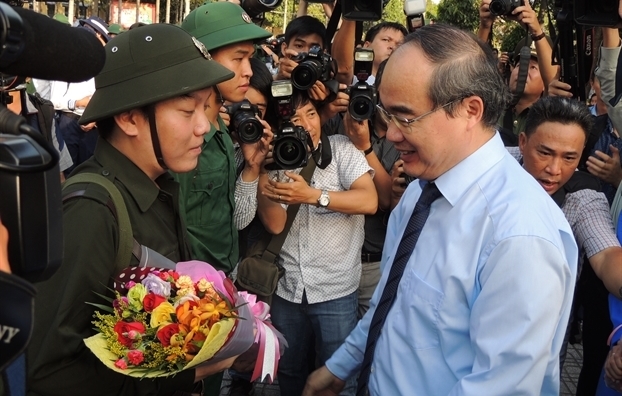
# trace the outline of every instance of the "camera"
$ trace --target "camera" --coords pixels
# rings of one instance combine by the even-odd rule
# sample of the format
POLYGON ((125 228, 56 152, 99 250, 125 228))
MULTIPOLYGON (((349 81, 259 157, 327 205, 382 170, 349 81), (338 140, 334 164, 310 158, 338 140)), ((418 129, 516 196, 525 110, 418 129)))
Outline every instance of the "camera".
POLYGON ((301 52, 293 60, 297 62, 298 66, 291 72, 291 81, 294 87, 301 90, 307 90, 313 86, 316 81, 326 82, 331 79, 332 63, 332 58, 328 53, 324 52, 320 46, 315 45, 310 48, 309 53, 301 52))
POLYGON ((278 7, 282 0, 240 0, 240 6, 253 18, 259 18, 263 13, 271 11, 278 7))
POLYGON ((512 12, 515 9, 520 6, 523 5, 522 0, 492 0, 489 5, 489 9, 492 15, 499 16, 510 16, 512 12))
POLYGON ((376 21, 382 19, 382 12, 384 4, 383 0, 346 0, 342 2, 343 18, 348 20, 363 21, 376 21))
POLYGON ((622 20, 618 13, 618 0, 575 0, 574 5, 576 23, 588 26, 615 27, 622 28, 622 20))
POLYGON ((246 99, 240 102, 225 106, 227 113, 231 116, 230 129, 231 132, 236 132, 239 139, 240 143, 249 144, 255 143, 261 139, 263 135, 263 126, 257 118, 260 113, 258 107, 252 104, 246 99))
POLYGON ((291 117, 295 112, 291 104, 291 99, 293 92, 293 83, 288 80, 274 81, 271 87, 272 95, 277 103, 277 110, 278 114, 281 119, 281 126, 275 136, 273 145, 273 157, 274 163, 265 167, 270 170, 283 169, 294 169, 306 166, 308 161, 308 148, 310 139, 309 135, 303 127, 294 125, 290 120, 291 117))
POLYGON ((355 61, 354 65, 356 76, 358 81, 349 87, 346 91, 350 96, 348 108, 349 113, 352 118, 358 121, 368 120, 374 114, 377 102, 377 91, 374 85, 370 85, 367 81, 371 73, 374 57, 373 49, 360 48, 355 50, 355 61))

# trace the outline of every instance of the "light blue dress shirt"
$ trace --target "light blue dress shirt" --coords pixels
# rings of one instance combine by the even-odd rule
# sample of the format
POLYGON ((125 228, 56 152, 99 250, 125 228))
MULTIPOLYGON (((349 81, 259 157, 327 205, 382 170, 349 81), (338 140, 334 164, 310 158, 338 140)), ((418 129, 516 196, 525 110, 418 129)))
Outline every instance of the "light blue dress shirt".
MULTIPOLYGON (((575 284, 578 253, 572 232, 562 212, 531 175, 527 173, 505 149, 497 133, 486 144, 435 181, 443 196, 432 204, 431 212, 403 274, 396 299, 377 342, 369 386, 371 395, 530 395, 559 395, 559 353, 568 321, 575 284)), ((382 260, 383 274, 372 300, 370 309, 340 348, 326 363, 328 369, 341 380, 358 374, 362 362, 370 322, 383 289, 402 234, 421 192, 420 183, 412 183, 391 215, 382 260)))

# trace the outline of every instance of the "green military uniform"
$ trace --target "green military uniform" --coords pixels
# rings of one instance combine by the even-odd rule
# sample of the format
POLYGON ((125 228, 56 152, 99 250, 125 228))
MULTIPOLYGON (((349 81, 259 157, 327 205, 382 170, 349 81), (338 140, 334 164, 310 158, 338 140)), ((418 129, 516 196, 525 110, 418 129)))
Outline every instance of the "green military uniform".
POLYGON ((204 136, 204 141, 197 168, 191 172, 175 176, 181 187, 181 206, 184 213, 189 235, 189 239, 193 258, 210 263, 216 268, 227 273, 231 272, 237 263, 238 257, 238 232, 233 222, 234 200, 236 173, 233 143, 224 124, 219 121, 219 128, 212 126, 210 132, 204 136))
MULTIPOLYGON (((116 274, 115 260, 118 244, 118 229, 114 215, 107 206, 94 199, 71 199, 64 202, 63 212, 64 240, 64 258, 62 266, 50 280, 37 285, 35 330, 30 345, 28 358, 30 395, 86 395, 90 394, 127 395, 163 394, 177 390, 193 390, 194 370, 185 371, 167 380, 140 380, 119 374, 105 367, 87 348, 82 340, 93 335, 91 322, 96 308, 85 302, 106 303, 94 293, 109 294, 107 281, 116 274)), ((125 201, 136 240, 176 262, 189 259, 185 230, 179 216, 178 185, 167 172, 156 180, 157 185, 133 163, 105 140, 100 139, 93 157, 76 169, 75 173, 91 172, 101 174, 114 181, 125 201)), ((101 186, 89 185, 86 194, 107 194, 101 186)), ((85 187, 75 184, 76 189, 85 187)))
MULTIPOLYGON (((154 24, 127 32, 112 39, 106 46, 106 62, 102 71, 95 78, 96 90, 80 120, 83 125, 96 120, 106 126, 111 120, 114 126, 108 131, 110 138, 98 140, 94 156, 76 169, 75 173, 99 173, 114 182, 126 205, 135 241, 176 262, 188 260, 190 255, 186 231, 179 208, 179 185, 167 171, 166 159, 160 148, 159 133, 171 133, 170 129, 158 130, 156 120, 157 103, 204 89, 231 78, 234 73, 215 62, 202 44, 178 27, 165 24, 154 24), (123 134, 113 116, 139 108, 147 117, 154 159, 162 169, 155 181, 133 161, 149 153, 123 153, 116 148, 133 138, 123 134)), ((115 216, 107 205, 108 193, 99 184, 87 183, 68 186, 64 195, 69 198, 63 203, 64 257, 61 267, 49 280, 39 284, 35 307, 34 333, 28 351, 28 395, 167 395, 176 391, 193 392, 203 384, 195 383, 196 371, 191 368, 172 377, 141 380, 119 374, 103 365, 84 344, 84 339, 94 334, 92 322, 95 308, 86 302, 105 303, 96 294, 112 294, 107 288, 119 269, 115 261, 119 245, 119 230, 115 216), (71 197, 73 190, 85 192, 71 197)), ((147 138, 145 128, 137 130, 139 137, 147 138)), ((139 264, 133 257, 127 265, 139 264)))
MULTIPOLYGON (((526 129, 525 128, 529 108, 526 108, 521 113, 517 114, 512 110, 512 131, 516 137, 517 136, 526 129)), ((506 113, 504 112, 499 119, 497 125, 501 126, 505 126, 504 120, 506 113)))

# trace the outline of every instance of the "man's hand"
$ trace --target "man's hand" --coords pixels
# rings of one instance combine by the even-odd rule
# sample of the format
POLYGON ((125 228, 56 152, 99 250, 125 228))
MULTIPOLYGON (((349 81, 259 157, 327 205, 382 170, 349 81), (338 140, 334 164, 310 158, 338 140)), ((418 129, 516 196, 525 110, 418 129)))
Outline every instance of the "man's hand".
POLYGON ((605 363, 605 375, 611 379, 619 381, 622 380, 622 345, 618 344, 613 347, 610 352, 605 363))
POLYGON ((366 150, 370 148, 371 144, 370 133, 367 121, 355 121, 347 111, 343 118, 345 133, 349 138, 354 145, 358 150, 366 150))
POLYGON ((91 94, 80 99, 75 102, 75 107, 78 108, 85 108, 88 104, 89 103, 92 96, 91 94))
POLYGON ((310 98, 315 101, 320 102, 324 101, 330 94, 329 90, 321 81, 317 80, 309 90, 307 91, 310 98))
POLYGON ((270 151, 270 146, 274 136, 268 123, 263 120, 259 120, 264 127, 263 136, 258 142, 250 144, 242 144, 240 145, 245 161, 245 167, 242 176, 244 181, 252 181, 257 178, 261 170, 262 165, 270 151))
POLYGON ((228 127, 229 127, 230 123, 230 118, 231 118, 227 110, 224 106, 221 106, 219 110, 219 114, 224 124, 228 127))
POLYGON ((407 186, 405 178, 403 177, 404 171, 403 164, 403 160, 399 159, 394 164, 391 171, 392 184, 391 199, 391 207, 394 208, 397 204, 401 198, 407 186))
POLYGON ((274 180, 269 180, 269 184, 265 186, 265 190, 264 195, 274 202, 288 204, 315 204, 320 195, 319 190, 310 187, 301 175, 290 171, 286 171, 285 175, 290 178, 290 182, 278 182, 274 180))
POLYGON ((0 271, 5 271, 3 272, 11 273, 10 265, 8 258, 8 243, 9 237, 7 229, 2 223, 0 219, 0 271))
POLYGON ((482 0, 479 9, 480 27, 486 29, 491 29, 494 22, 497 17, 491 14, 489 7, 492 0, 482 0))
POLYGON ((209 364, 209 361, 196 367, 195 372, 195 383, 207 377, 225 370, 230 368, 236 360, 238 356, 235 356, 228 359, 215 363, 209 364))
POLYGON ((529 0, 523 0, 525 5, 517 7, 514 11, 513 10, 510 19, 515 20, 524 25, 528 28, 531 35, 539 35, 543 32, 539 22, 537 18, 537 14, 530 5, 529 0))
POLYGON ((231 368, 236 371, 242 373, 252 372, 254 369, 256 361, 258 356, 259 348, 259 344, 253 342, 253 345, 245 352, 238 356, 234 363, 232 364, 231 368))
POLYGON ((294 69, 299 64, 290 58, 298 57, 298 52, 292 49, 286 48, 283 52, 283 57, 280 59, 278 72, 276 76, 275 75, 275 80, 286 80, 291 78, 291 74, 294 69))
POLYGON ((553 79, 549 85, 548 90, 548 96, 558 96, 567 98, 571 98, 573 96, 571 92, 572 88, 569 84, 562 82, 557 79, 553 79))
POLYGON ((84 132, 88 132, 94 128, 95 126, 96 128, 96 122, 92 122, 85 125, 80 125, 80 127, 84 132))
POLYGON ((622 180, 622 167, 620 161, 620 156, 619 151, 615 146, 610 145, 612 156, 607 155, 607 154, 597 150, 594 156, 589 157, 586 163, 589 173, 610 184, 617 188, 622 180))
POLYGON ((349 95, 345 91, 347 85, 343 84, 339 84, 339 91, 336 96, 334 100, 328 103, 321 107, 319 111, 321 117, 322 125, 337 114, 348 110, 349 101, 350 99, 349 95))
POLYGON ((316 370, 308 377, 302 396, 329 396, 338 395, 345 386, 345 382, 334 376, 324 365, 322 367, 316 370))

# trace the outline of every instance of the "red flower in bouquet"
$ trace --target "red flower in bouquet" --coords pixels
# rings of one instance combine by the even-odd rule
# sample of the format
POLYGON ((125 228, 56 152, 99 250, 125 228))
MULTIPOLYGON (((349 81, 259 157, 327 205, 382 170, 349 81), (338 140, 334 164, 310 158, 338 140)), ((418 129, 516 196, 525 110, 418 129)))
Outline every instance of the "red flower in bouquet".
POLYGON ((143 302, 143 307, 145 311, 145 312, 150 313, 163 302, 168 301, 165 297, 158 295, 154 293, 149 293, 144 297, 143 302))
POLYGON ((161 328, 156 334, 156 336, 162 345, 166 347, 170 346, 171 338, 175 335, 179 333, 179 325, 175 323, 169 324, 161 328))
POLYGON ((130 322, 118 321, 114 327, 114 330, 117 335, 118 341, 123 345, 127 347, 131 347, 133 342, 137 341, 135 335, 137 333, 141 335, 145 333, 145 327, 142 323, 138 322, 130 322))
POLYGON ((138 350, 130 350, 127 355, 129 363, 136 366, 143 362, 144 360, 144 355, 142 351, 138 350))

